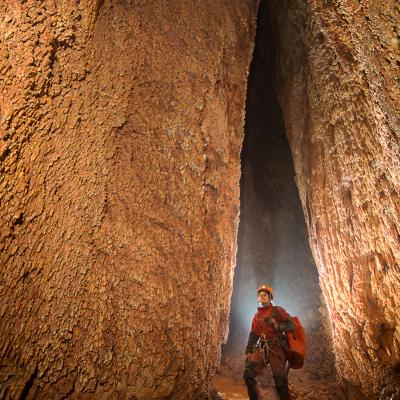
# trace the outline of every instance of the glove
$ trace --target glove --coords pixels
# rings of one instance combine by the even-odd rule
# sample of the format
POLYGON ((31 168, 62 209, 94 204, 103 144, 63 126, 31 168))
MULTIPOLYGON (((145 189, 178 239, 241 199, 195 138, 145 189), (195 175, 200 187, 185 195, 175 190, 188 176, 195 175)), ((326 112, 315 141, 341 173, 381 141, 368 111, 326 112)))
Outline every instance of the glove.
POLYGON ((266 317, 265 320, 266 323, 274 328, 274 330, 278 330, 278 324, 275 318, 271 317, 266 317))
POLYGON ((249 337, 245 352, 247 354, 251 354, 254 352, 255 348, 255 346, 259 338, 259 336, 252 332, 249 335, 249 337))

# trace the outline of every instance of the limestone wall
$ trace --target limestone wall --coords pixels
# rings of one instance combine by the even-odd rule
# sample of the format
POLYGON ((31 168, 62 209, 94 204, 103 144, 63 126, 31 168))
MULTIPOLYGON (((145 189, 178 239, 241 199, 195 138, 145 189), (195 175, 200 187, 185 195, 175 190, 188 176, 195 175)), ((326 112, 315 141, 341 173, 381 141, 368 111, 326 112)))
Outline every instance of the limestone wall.
POLYGON ((346 382, 349 392, 356 398, 361 398, 358 386, 367 397, 374 396, 397 375, 400 356, 400 322, 398 310, 400 306, 399 197, 400 184, 399 129, 400 101, 398 79, 399 53, 398 49, 399 7, 396 1, 315 1, 306 3, 299 1, 271 1, 271 13, 275 13, 279 48, 276 71, 286 127, 295 165, 298 186, 309 231, 310 242, 319 271, 321 285, 330 314, 338 370, 346 382))
POLYGON ((226 333, 236 241, 239 193, 239 164, 247 74, 255 31, 256 1, 159 1, 87 0, 82 2, 47 0, 42 2, 9 0, 0 4, 1 137, 0 146, 1 171, 0 192, 1 257, 0 308, 1 393, 6 398, 54 399, 71 397, 105 399, 204 399, 209 393, 212 374, 219 359, 219 347, 226 333))

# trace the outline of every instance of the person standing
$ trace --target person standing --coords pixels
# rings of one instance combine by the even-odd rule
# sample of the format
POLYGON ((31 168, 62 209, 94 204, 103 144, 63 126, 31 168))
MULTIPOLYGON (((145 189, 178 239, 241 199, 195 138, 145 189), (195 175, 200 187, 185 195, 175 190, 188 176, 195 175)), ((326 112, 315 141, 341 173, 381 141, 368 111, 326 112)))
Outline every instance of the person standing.
POLYGON ((246 383, 249 397, 250 400, 261 400, 258 386, 256 378, 269 363, 277 391, 281 400, 290 400, 290 395, 288 386, 287 351, 288 347, 286 339, 286 332, 292 332, 295 328, 291 317, 284 308, 272 305, 273 295, 273 289, 264 283, 257 290, 257 297, 259 304, 258 310, 253 318, 248 341, 246 348, 246 354, 245 367, 243 376, 246 383))

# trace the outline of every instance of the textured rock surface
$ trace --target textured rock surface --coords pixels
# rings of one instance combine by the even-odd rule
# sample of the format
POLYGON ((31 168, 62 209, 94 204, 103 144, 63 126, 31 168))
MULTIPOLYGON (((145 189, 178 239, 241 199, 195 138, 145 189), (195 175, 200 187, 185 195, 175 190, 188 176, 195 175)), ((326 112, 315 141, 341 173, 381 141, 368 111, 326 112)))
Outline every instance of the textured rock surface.
POLYGON ((318 0, 310 2, 274 0, 270 2, 273 28, 279 38, 279 47, 276 74, 286 128, 293 154, 298 186, 309 231, 310 242, 319 271, 320 282, 330 315, 338 370, 344 379, 350 395, 358 399, 362 398, 360 390, 369 398, 375 397, 386 384, 398 374, 396 366, 400 359, 400 319, 398 311, 400 306, 399 186, 400 168, 399 145, 399 120, 400 102, 398 77, 399 59, 399 6, 397 1, 326 1, 318 0))
POLYGON ((178 399, 205 398, 210 388, 211 376, 219 358, 219 347, 226 333, 235 249, 238 205, 239 157, 242 135, 244 101, 257 1, 204 1, 158 2, 105 0, 70 2, 48 1, 38 3, 34 1, 7 1, 0 4, 1 138, 0 145, 1 171, 0 194, 1 254, 0 311, 1 397, 51 399, 79 396, 83 398, 178 399))
MULTIPOLYGON (((242 136, 242 113, 257 0, 161 2, 109 0, 56 1, 10 0, 0 4, 0 109, 0 227, 0 318, 1 398, 60 398, 80 394, 80 398, 127 398, 148 399, 205 397, 227 323, 238 206, 239 153, 242 136)), ((271 40, 279 45, 275 75, 313 251, 330 317, 338 368, 352 397, 375 396, 386 384, 382 399, 396 390, 396 364, 400 358, 399 289, 399 130, 398 41, 399 7, 395 0, 380 1, 271 0, 271 40)))

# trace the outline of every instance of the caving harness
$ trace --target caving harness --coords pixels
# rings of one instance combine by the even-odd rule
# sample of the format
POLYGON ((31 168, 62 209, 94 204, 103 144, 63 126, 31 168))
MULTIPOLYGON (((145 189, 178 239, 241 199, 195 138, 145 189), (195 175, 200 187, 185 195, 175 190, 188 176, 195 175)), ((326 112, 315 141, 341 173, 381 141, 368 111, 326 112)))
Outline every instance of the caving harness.
POLYGON ((279 337, 275 337, 271 339, 266 337, 265 335, 262 335, 258 340, 255 347, 259 350, 265 365, 268 365, 269 361, 269 357, 271 353, 275 353, 274 348, 275 346, 279 346, 287 348, 287 344, 286 339, 284 336, 279 337))

